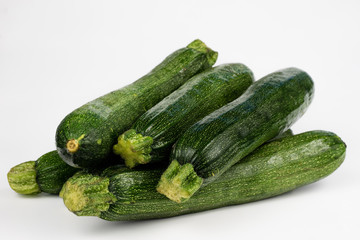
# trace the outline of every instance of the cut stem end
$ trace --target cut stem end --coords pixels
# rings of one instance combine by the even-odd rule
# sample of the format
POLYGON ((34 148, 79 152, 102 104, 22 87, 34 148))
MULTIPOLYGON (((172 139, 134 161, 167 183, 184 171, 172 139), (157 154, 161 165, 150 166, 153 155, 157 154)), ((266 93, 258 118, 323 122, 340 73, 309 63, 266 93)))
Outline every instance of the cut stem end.
POLYGON ((152 150, 151 146, 153 142, 152 138, 148 136, 144 136, 136 133, 135 129, 130 129, 123 134, 119 136, 117 144, 113 146, 113 150, 115 154, 120 155, 125 161, 126 167, 132 168, 139 164, 145 164, 151 162, 151 156, 150 154, 152 150))
POLYGON ((205 53, 208 60, 208 62, 210 66, 214 65, 218 57, 218 52, 215 51, 208 47, 207 46, 205 43, 198 39, 196 39, 187 46, 189 48, 191 48, 203 53, 205 53))
POLYGON ((79 148, 79 144, 78 140, 74 139, 72 139, 68 141, 66 146, 68 151, 68 152, 73 153, 77 152, 77 151, 79 148))
POLYGON ((83 172, 79 172, 69 179, 64 185, 59 195, 63 200, 66 207, 72 212, 79 216, 99 216, 103 211, 107 211, 111 204, 115 202, 116 198, 113 194, 109 192, 108 188, 109 184, 109 178, 106 178, 89 174, 83 172))
POLYGON ((204 180, 196 174, 192 165, 188 163, 181 166, 176 160, 173 160, 169 166, 162 175, 157 187, 157 191, 162 194, 169 198, 169 199, 178 203, 184 202, 188 200, 201 186, 204 180))
POLYGON ((28 161, 15 166, 11 168, 7 175, 8 181, 11 188, 16 192, 20 194, 30 195, 33 194, 37 194, 41 192, 41 190, 36 180, 36 162, 34 161, 28 161))

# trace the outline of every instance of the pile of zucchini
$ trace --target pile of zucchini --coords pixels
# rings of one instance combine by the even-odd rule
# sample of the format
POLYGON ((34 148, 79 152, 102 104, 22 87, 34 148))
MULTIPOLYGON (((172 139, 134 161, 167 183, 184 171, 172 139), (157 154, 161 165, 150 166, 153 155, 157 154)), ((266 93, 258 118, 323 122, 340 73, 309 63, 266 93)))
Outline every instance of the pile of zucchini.
POLYGON ((325 131, 310 131, 294 135, 289 128, 305 113, 314 96, 314 85, 310 75, 297 68, 287 68, 271 73, 256 81, 251 70, 243 64, 238 63, 224 64, 213 67, 219 55, 198 39, 173 53, 146 75, 129 85, 98 98, 78 108, 66 116, 56 130, 56 150, 45 154, 35 161, 24 162, 12 168, 7 175, 10 187, 16 192, 22 194, 37 194, 41 192, 60 195, 69 210, 79 216, 95 216, 111 221, 164 218, 259 200, 278 195, 319 180, 334 172, 344 162, 346 145, 336 134, 325 131))

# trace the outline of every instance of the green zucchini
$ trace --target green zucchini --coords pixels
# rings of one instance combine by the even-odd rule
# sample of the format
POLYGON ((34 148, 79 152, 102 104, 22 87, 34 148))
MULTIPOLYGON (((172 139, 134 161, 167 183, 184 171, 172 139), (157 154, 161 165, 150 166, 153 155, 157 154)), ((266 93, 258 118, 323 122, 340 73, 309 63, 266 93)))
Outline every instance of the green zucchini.
MULTIPOLYGON (((56 151, 52 151, 42 156, 37 161, 30 161, 19 164, 15 166, 9 171, 7 176, 10 187, 16 192, 22 194, 36 194, 42 192, 53 194, 58 194, 66 180, 76 172, 80 171, 80 169, 69 166, 62 160, 56 151)), ((114 173, 118 174, 120 170, 125 172, 129 170, 126 166, 117 164, 117 159, 108 161, 109 165, 115 165, 111 167, 102 166, 100 169, 95 169, 87 170, 87 172, 96 173, 101 172, 101 169, 105 169, 102 174, 107 176, 114 172, 114 173)), ((165 165, 153 165, 145 167, 148 169, 155 169, 161 167, 165 168, 165 165)), ((276 138, 292 135, 291 129, 278 136, 276 138)))
POLYGON ((70 166, 63 161, 58 154, 57 151, 52 151, 43 155, 35 161, 31 161, 25 162, 15 166, 8 172, 7 176, 10 187, 16 192, 22 194, 37 194, 43 192, 53 194, 58 194, 66 180, 76 173, 79 169, 70 166))
POLYGON ((249 155, 233 166, 220 177, 195 193, 193 197, 184 203, 177 203, 170 201, 164 196, 158 193, 155 189, 158 180, 162 174, 162 170, 130 170, 125 172, 120 168, 119 172, 109 171, 100 177, 86 174, 70 178, 64 185, 61 194, 67 208, 77 215, 98 216, 103 219, 111 221, 130 220, 138 220, 169 217, 208 210, 226 206, 245 203, 273 197, 319 180, 334 172, 341 164, 345 158, 346 144, 334 133, 323 131, 312 131, 304 133, 286 137, 264 144, 249 155))
POLYGON ((170 157, 171 163, 160 179, 157 190, 173 201, 180 202, 188 200, 200 187, 213 181, 233 165, 265 142, 286 130, 305 112, 313 97, 313 81, 307 73, 297 68, 288 68, 270 74, 252 84, 243 95, 232 102, 215 111, 193 125, 181 136, 175 145, 170 157))
POLYGON ((118 144, 114 145, 114 153, 118 154, 125 160, 125 164, 131 168, 139 164, 160 161, 164 159, 168 160, 171 148, 181 134, 183 132, 194 123, 215 110, 232 101, 241 95, 253 82, 253 74, 249 68, 242 64, 224 64, 205 71, 194 76, 178 89, 165 98, 141 116, 134 124, 131 129, 122 134, 118 139, 118 144))
POLYGON ((131 127, 132 123, 145 112, 172 92, 194 75, 202 71, 211 67, 215 62, 217 58, 217 53, 208 48, 204 43, 199 40, 195 40, 186 47, 176 51, 169 56, 149 73, 128 86, 112 92, 90 102, 73 111, 64 118, 58 127, 56 133, 56 144, 59 154, 65 162, 74 167, 88 168, 92 168, 102 164, 112 152, 112 148, 120 134, 131 127))

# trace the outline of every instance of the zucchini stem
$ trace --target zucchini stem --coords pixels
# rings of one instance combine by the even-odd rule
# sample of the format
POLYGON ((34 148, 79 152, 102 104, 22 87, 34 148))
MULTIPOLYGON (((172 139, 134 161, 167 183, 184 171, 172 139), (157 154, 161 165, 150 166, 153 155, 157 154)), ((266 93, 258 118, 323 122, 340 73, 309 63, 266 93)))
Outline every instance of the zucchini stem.
POLYGON ((35 166, 36 168, 36 162, 34 161, 29 161, 17 165, 10 169, 10 170, 7 175, 8 181, 11 188, 16 192, 20 194, 27 194, 25 195, 37 194, 41 192, 41 190, 37 182, 36 177, 37 176, 35 166))
POLYGON ((109 184, 109 178, 97 176, 83 172, 79 172, 69 179, 64 185, 59 195, 63 200, 66 207, 72 212, 79 216, 100 216, 101 212, 107 211, 111 204, 117 200, 113 194, 109 192, 108 188, 109 184))
POLYGON ((144 136, 136 133, 136 130, 131 129, 119 136, 117 144, 113 146, 113 150, 115 154, 120 155, 125 161, 126 167, 132 168, 139 164, 148 164, 151 160, 151 156, 150 154, 152 150, 151 146, 153 142, 152 138, 148 136, 144 136))
POLYGON ((80 140, 82 140, 85 136, 85 134, 83 134, 77 139, 72 139, 68 141, 66 145, 68 152, 73 153, 77 152, 79 148, 80 144, 80 140))
POLYGON ((76 139, 72 139, 68 141, 66 146, 67 148, 70 153, 74 153, 78 150, 79 146, 79 144, 77 140, 76 139))
POLYGON ((200 52, 205 53, 209 64, 212 65, 214 65, 216 61, 218 56, 218 52, 214 51, 205 44, 205 43, 198 39, 195 40, 189 44, 188 45, 187 47, 190 48, 194 49, 200 52))
POLYGON ((173 160, 169 166, 162 175, 157 187, 157 191, 172 200, 178 203, 181 203, 186 201, 199 189, 203 182, 203 179, 196 174, 192 165, 188 163, 181 166, 176 160, 173 160))

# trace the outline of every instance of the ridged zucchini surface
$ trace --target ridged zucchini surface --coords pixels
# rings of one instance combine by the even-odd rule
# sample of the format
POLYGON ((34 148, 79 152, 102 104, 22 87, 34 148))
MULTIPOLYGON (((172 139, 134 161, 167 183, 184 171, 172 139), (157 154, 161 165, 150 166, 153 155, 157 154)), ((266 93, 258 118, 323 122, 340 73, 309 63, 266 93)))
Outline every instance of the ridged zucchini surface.
POLYGON ((346 145, 338 136, 333 133, 325 131, 311 131, 304 133, 279 139, 263 145, 239 162, 233 166, 220 177, 195 193, 193 197, 186 202, 178 203, 171 201, 155 190, 158 181, 163 171, 159 169, 151 170, 129 170, 124 172, 121 167, 118 171, 114 169, 101 177, 90 175, 70 178, 64 186, 62 193, 66 206, 78 215, 85 215, 98 216, 103 219, 111 221, 132 220, 139 220, 170 217, 213 209, 226 206, 251 202, 275 196, 317 181, 329 175, 339 167, 345 158, 346 145))
POLYGON ((114 152, 120 155, 124 159, 127 166, 131 168, 139 164, 145 164, 150 162, 163 161, 169 161, 170 150, 172 146, 183 132, 194 123, 215 110, 232 101, 241 95, 253 82, 253 74, 249 68, 242 64, 232 63, 234 64, 224 64, 205 71, 194 76, 178 89, 165 98, 141 116, 134 124, 131 129, 127 131, 118 138, 118 142, 114 147, 114 152))
POLYGON ((62 159, 70 165, 75 167, 88 168, 92 168, 102 164, 107 160, 118 137, 121 133, 130 128, 134 121, 149 109, 179 87, 190 78, 194 75, 202 71, 211 67, 215 62, 217 58, 217 53, 208 48, 204 43, 199 40, 195 40, 186 47, 178 50, 170 55, 150 72, 130 85, 109 93, 90 102, 73 111, 65 117, 57 128, 56 137, 56 143, 57 149, 62 159))
POLYGON ((201 186, 212 182, 232 166, 265 142, 273 138, 282 132, 286 131, 296 120, 302 116, 312 100, 314 91, 312 78, 305 72, 296 68, 288 68, 270 74, 257 81, 248 88, 245 93, 235 100, 208 115, 190 127, 179 139, 174 147, 170 158, 172 162, 162 176, 158 186, 158 191, 174 201, 178 202, 187 201, 201 186))

